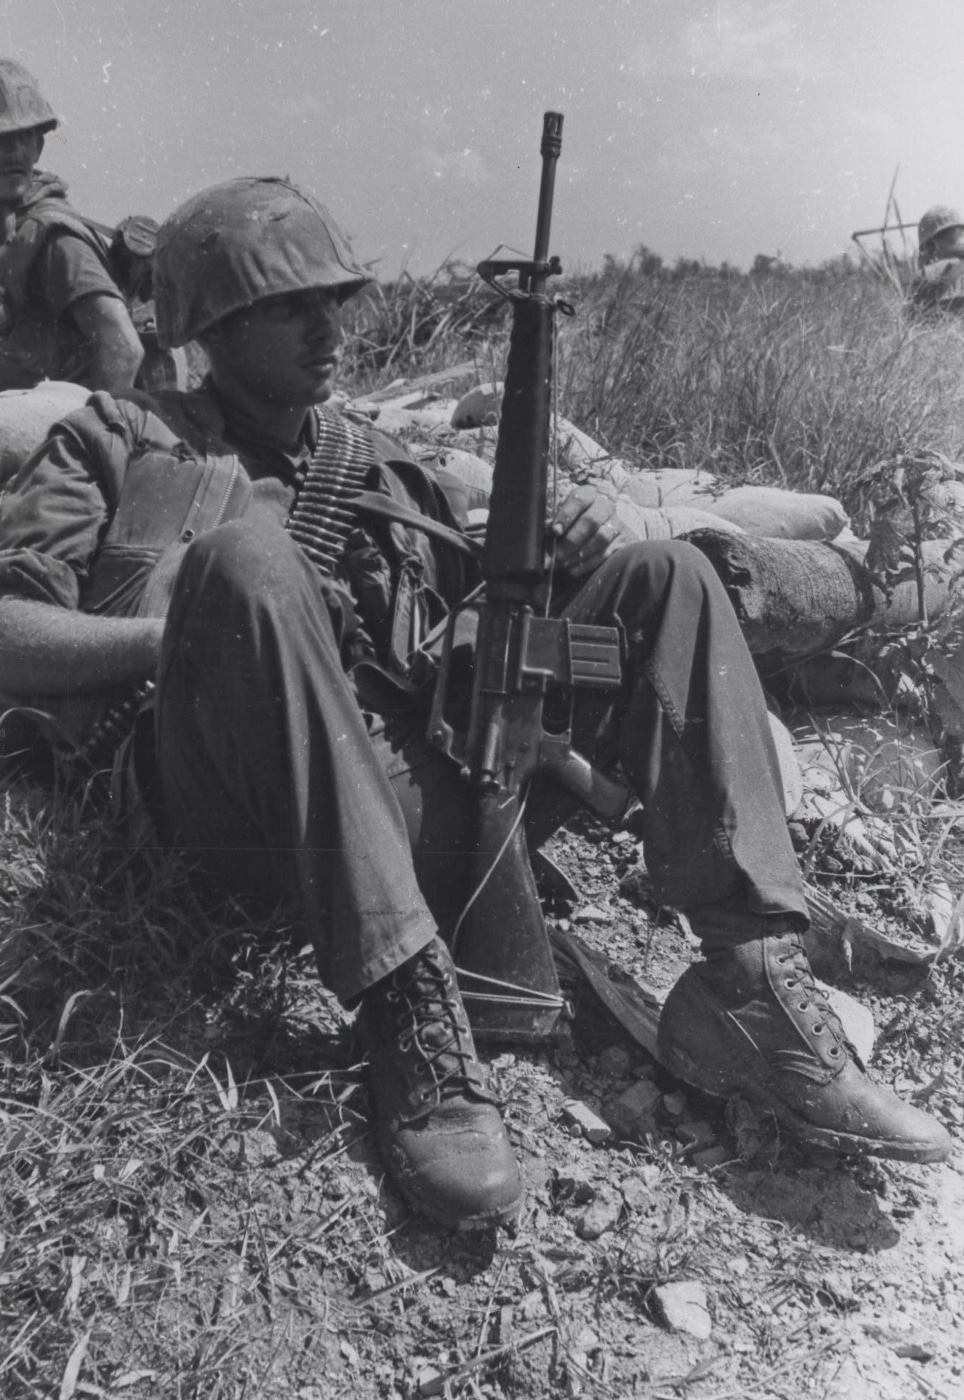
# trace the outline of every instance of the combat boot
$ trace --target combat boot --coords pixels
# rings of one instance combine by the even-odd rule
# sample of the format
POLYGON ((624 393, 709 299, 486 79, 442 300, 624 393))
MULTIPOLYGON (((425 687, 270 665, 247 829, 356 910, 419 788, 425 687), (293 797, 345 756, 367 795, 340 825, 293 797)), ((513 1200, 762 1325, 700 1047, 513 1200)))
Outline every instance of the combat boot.
POLYGON ((687 1085, 721 1099, 738 1093, 773 1115, 795 1138, 833 1150, 917 1162, 938 1162, 948 1158, 953 1144, 941 1124, 868 1077, 823 991, 816 985, 799 935, 784 931, 726 947, 710 947, 705 961, 691 966, 673 987, 661 1013, 656 1054, 662 1064, 687 1085))
POLYGON ((512 1222, 521 1207, 523 1191, 519 1170, 498 1109, 478 1060, 448 948, 437 939, 368 991, 362 999, 358 1023, 370 1060, 370 1089, 378 1143, 393 1180, 408 1204, 441 1225, 463 1229, 475 1229, 512 1222))

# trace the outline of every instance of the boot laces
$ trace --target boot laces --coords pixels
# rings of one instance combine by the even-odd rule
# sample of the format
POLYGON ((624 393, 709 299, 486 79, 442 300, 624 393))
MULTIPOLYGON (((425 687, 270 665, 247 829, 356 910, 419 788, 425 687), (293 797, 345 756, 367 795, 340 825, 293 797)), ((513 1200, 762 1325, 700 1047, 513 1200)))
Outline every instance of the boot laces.
POLYGON ((784 941, 784 949, 775 957, 778 965, 791 971, 792 975, 783 977, 783 986, 799 998, 794 1006, 797 1012, 804 1013, 814 1010, 817 1018, 810 1025, 811 1032, 819 1036, 828 1030, 834 1042, 826 1051, 833 1058, 839 1058, 848 1042, 844 1028, 824 989, 818 985, 814 977, 805 948, 798 938, 788 936, 784 941))
POLYGON ((393 976, 387 1000, 393 1007, 397 1047, 402 1054, 414 1058, 414 1074, 430 1081, 421 1092, 422 1102, 470 1089, 477 1094, 482 1091, 481 1074, 473 1049, 469 1030, 452 975, 428 952, 400 967, 393 976))

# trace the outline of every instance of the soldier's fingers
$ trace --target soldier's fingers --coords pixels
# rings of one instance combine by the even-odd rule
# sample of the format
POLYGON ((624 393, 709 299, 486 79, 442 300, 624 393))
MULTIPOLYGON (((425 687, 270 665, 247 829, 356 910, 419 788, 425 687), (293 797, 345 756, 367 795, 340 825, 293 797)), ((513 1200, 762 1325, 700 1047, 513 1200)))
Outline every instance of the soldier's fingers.
POLYGON ((587 483, 572 490, 556 509, 551 526, 553 533, 560 535, 566 534, 575 523, 588 510, 592 509, 595 503, 606 500, 592 484, 587 483))
POLYGON ((574 547, 580 547, 600 530, 613 517, 614 503, 606 497, 588 496, 575 501, 568 499, 559 510, 553 525, 553 531, 559 538, 563 538, 574 547))

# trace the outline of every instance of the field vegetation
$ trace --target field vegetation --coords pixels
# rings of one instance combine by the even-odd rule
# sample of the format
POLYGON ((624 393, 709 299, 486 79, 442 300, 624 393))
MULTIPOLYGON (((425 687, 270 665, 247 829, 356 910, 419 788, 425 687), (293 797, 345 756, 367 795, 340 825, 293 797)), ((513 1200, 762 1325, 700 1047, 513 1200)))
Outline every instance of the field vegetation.
MULTIPOLYGON (((626 265, 610 260, 605 270, 562 279, 557 291, 574 306, 574 318, 562 321, 557 362, 561 411, 615 454, 643 467, 701 467, 727 479, 778 483, 797 490, 830 492, 860 519, 858 480, 864 470, 898 454, 929 449, 956 459, 964 452, 964 323, 952 318, 925 324, 908 320, 891 284, 845 259, 816 270, 773 269, 754 275, 683 265, 683 274, 641 271, 645 256, 626 265)), ((401 282, 363 295, 349 306, 356 337, 349 378, 362 389, 473 357, 482 377, 501 376, 508 325, 506 308, 463 269, 451 269, 447 280, 401 282)))
MULTIPOLYGON (((615 1027, 592 1022, 546 1053, 498 1055, 494 1067, 532 1191, 516 1236, 449 1238, 410 1218, 384 1179, 367 1130, 363 1080, 341 1012, 319 990, 298 928, 283 915, 203 902, 174 860, 124 851, 91 792, 11 767, 0 784, 0 1388, 4 1400, 326 1400, 330 1397, 694 1397, 950 1397, 961 1382, 964 1352, 939 1338, 961 1334, 960 1284, 919 1263, 945 1220, 926 1172, 812 1161, 760 1126, 699 1109, 700 1140, 681 1138, 670 1089, 615 1027), (559 1110, 568 1095, 600 1103, 620 1076, 660 1086, 660 1131, 601 1149, 571 1138, 559 1110), (656 1297, 659 1285, 696 1278, 709 1287, 713 1333, 669 1332, 656 1297), (615 1202, 610 1226, 597 1240, 581 1219, 591 1200, 615 1202), (924 1309, 896 1324, 907 1270, 924 1309), (877 1308, 879 1332, 852 1330, 865 1305, 877 1308), (693 1163, 708 1143, 723 1155, 693 1163)), ((568 277, 559 288, 576 312, 562 327, 557 356, 560 410, 616 454, 637 466, 704 467, 730 480, 770 482, 837 495, 860 526, 867 523, 866 471, 904 453, 964 454, 964 324, 910 325, 888 284, 845 263, 814 271, 665 269, 641 257, 568 277)), ((504 307, 459 268, 371 289, 353 303, 344 386, 355 395, 471 359, 481 382, 502 377, 508 326, 504 307)), ((886 1021, 887 1070, 905 1075, 922 1102, 941 1107, 961 1085, 961 969, 953 963, 929 973, 888 975, 869 992, 886 1021)), ((599 942, 645 974, 655 926, 615 893, 633 838, 578 829, 559 852, 595 912, 599 942)), ((959 874, 960 813, 947 803, 935 821, 918 809, 907 818, 923 861, 925 845, 959 874)), ((959 1204, 958 1176, 946 1171, 941 1189, 959 1204)))

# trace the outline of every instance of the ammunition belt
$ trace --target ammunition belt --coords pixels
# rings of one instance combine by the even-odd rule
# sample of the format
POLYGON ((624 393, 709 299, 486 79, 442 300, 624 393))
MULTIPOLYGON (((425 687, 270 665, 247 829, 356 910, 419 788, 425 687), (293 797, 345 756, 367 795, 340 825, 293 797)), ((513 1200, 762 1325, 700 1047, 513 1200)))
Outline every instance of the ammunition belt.
POLYGON ((296 498, 286 521, 287 531, 324 576, 331 576, 357 523, 357 513, 352 502, 366 487, 372 469, 378 461, 369 438, 349 421, 330 411, 316 409, 317 441, 310 459, 300 472, 297 480, 296 498))

